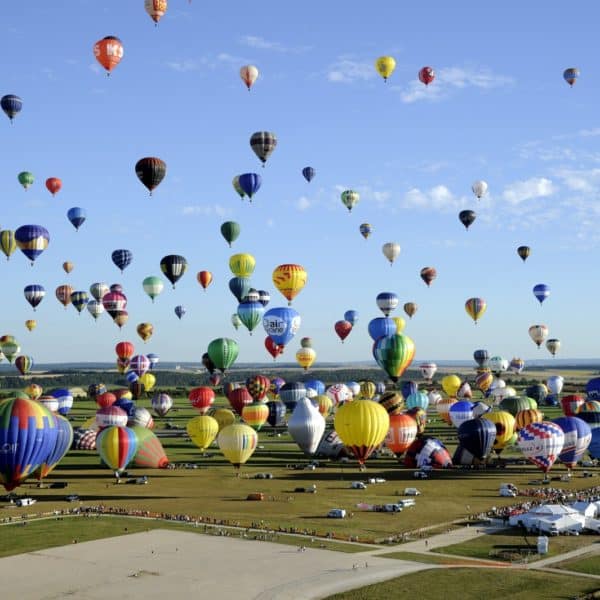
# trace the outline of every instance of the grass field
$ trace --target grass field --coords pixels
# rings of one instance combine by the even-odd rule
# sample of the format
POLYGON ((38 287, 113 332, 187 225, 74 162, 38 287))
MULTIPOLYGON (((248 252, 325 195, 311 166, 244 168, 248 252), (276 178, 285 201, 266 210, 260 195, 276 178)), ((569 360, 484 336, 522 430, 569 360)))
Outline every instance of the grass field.
POLYGON ((484 559, 502 560, 502 552, 518 554, 524 554, 531 553, 532 561, 540 558, 550 558, 594 543, 598 540, 598 536, 589 535, 573 536, 555 536, 549 538, 549 544, 548 553, 542 557, 537 554, 537 536, 532 534, 525 537, 515 529, 508 529, 501 532, 488 535, 484 535, 462 543, 444 547, 439 547, 432 551, 444 554, 450 554, 463 557, 470 557, 484 559))
MULTIPOLYGON (((160 437, 168 456, 173 463, 196 463, 197 469, 158 470, 129 468, 131 476, 147 474, 150 480, 149 485, 117 485, 111 472, 102 466, 96 452, 71 451, 49 477, 47 482, 68 481, 67 489, 37 488, 35 482, 28 482, 15 491, 36 498, 39 503, 23 509, 5 505, 0 508, 0 519, 25 513, 35 513, 74 508, 63 499, 68 494, 78 494, 85 505, 102 505, 157 512, 180 513, 212 519, 221 519, 244 526, 254 524, 276 529, 322 535, 331 533, 343 539, 353 537, 362 542, 382 541, 409 532, 446 523, 521 500, 497 497, 500 483, 510 481, 520 488, 535 487, 541 482, 541 473, 535 466, 511 464, 501 469, 436 471, 429 480, 414 480, 413 469, 404 468, 395 458, 380 458, 368 460, 366 473, 361 473, 353 461, 348 464, 323 461, 315 471, 290 469, 288 465, 309 462, 285 432, 276 438, 268 429, 260 432, 258 449, 238 476, 214 444, 209 450, 210 457, 201 457, 197 448, 183 437, 160 437), (398 513, 361 512, 355 507, 358 502, 381 504, 396 501, 406 487, 415 486, 422 492, 415 506, 398 513), (380 476, 386 483, 370 485, 366 490, 350 489, 351 481, 380 476), (336 506, 354 514, 348 519, 327 519, 326 513, 336 506), (262 502, 249 502, 244 499, 251 492, 263 492, 267 499, 262 502), (317 485, 317 494, 294 493, 295 487, 317 485), (253 479, 258 472, 271 472, 274 479, 253 479)), ((186 397, 174 398, 174 409, 163 419, 156 419, 156 431, 164 431, 165 423, 184 429, 187 421, 197 414, 190 406, 186 397)), ((456 442, 455 430, 433 416, 426 433, 441 438, 452 453, 456 442)), ((90 400, 78 401, 70 415, 75 427, 94 415, 97 406, 90 400)), ((576 474, 570 482, 553 482, 553 486, 576 490, 599 484, 599 477, 585 479, 576 474)), ((506 449, 501 456, 505 459, 521 457, 517 449, 506 449)), ((561 410, 543 408, 549 418, 559 415, 561 410)), ((562 465, 555 465, 552 472, 557 477, 566 471, 562 465)), ((144 399, 137 403, 150 409, 150 400, 144 399)), ((226 400, 220 396, 215 405, 226 405, 226 400)))
POLYGON ((429 600, 446 600, 450 599, 473 600, 507 600, 572 600, 599 589, 599 583, 587 579, 530 571, 511 571, 509 577, 504 569, 459 569, 439 569, 419 572, 355 590, 330 596, 327 600, 378 600, 384 598, 402 599, 407 598, 425 598, 429 600))
POLYGON ((561 569, 600 576, 600 555, 597 551, 596 553, 585 554, 574 559, 558 563, 552 564, 553 568, 561 569))

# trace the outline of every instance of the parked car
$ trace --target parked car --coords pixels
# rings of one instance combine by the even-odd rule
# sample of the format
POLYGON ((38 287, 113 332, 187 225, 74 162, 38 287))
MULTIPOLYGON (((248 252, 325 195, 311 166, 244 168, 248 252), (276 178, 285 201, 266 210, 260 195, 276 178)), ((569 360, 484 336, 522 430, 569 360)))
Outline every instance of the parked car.
POLYGON ((16 506, 20 507, 29 506, 34 504, 38 501, 36 499, 28 497, 23 497, 25 498, 20 498, 15 501, 16 506))
POLYGON ((346 510, 344 509, 334 508, 336 509, 331 509, 327 514, 328 519, 329 518, 345 518, 346 516, 346 510))
POLYGON ((247 496, 246 500, 251 501, 261 501, 265 500, 265 495, 262 493, 251 493, 247 496))
POLYGON ((294 489, 294 493, 316 493, 317 491, 316 485, 312 485, 307 487, 297 487, 294 489))
POLYGON ((69 502, 74 502, 79 500, 79 496, 76 494, 70 494, 65 497, 65 500, 69 502))
POLYGON ((421 494, 421 493, 417 488, 413 487, 409 487, 405 488, 403 493, 404 495, 413 496, 417 496, 421 494))
POLYGON ((386 482, 386 479, 382 478, 369 478, 368 481, 369 484, 373 484, 384 483, 386 482))
POLYGON ((355 481, 351 483, 351 489, 360 489, 362 490, 367 489, 367 485, 363 482, 359 481, 355 481))
POLYGON ((254 475, 254 478, 259 479, 273 479, 273 474, 271 473, 258 473, 254 475))
POLYGON ((421 479, 428 479, 429 477, 428 473, 425 472, 425 471, 419 470, 421 471, 415 471, 413 474, 414 478, 421 479))

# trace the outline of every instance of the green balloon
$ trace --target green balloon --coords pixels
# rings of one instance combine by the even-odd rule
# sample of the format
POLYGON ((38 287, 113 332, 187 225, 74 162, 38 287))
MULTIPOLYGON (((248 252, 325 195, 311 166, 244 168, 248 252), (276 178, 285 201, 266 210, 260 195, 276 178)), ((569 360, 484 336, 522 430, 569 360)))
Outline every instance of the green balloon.
POLYGON ((207 351, 209 356, 216 368, 223 372, 233 364, 238 357, 239 349, 238 345, 234 340, 227 338, 218 338, 210 342, 207 351))
POLYGON ((33 184, 34 180, 33 174, 29 172, 20 172, 18 175, 18 180, 19 182, 26 190, 33 184))
POLYGON ((245 193, 243 189, 241 187, 239 183, 239 176, 235 176, 232 181, 232 184, 235 190, 240 196, 243 199, 245 197, 245 193))
POLYGON ((154 298, 159 295, 162 291, 164 287, 164 283, 159 277, 155 276, 148 276, 143 280, 142 284, 145 292, 152 300, 154 303, 154 298))
POLYGON ((240 226, 238 223, 231 221, 225 221, 221 226, 221 233, 224 238, 228 243, 231 248, 232 242, 236 240, 239 236, 240 232, 240 226))
POLYGON ((514 417, 516 417, 517 413, 523 410, 537 409, 537 404, 535 400, 526 396, 511 396, 503 399, 499 405, 499 409, 510 413, 514 417))

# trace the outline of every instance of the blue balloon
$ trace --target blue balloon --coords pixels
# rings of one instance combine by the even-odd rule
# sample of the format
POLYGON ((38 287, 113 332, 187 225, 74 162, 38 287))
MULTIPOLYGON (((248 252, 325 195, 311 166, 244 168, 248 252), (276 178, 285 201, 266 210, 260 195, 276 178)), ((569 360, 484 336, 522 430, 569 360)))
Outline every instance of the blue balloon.
MULTIPOLYGON (((427 411, 429 404, 429 398, 427 393, 422 391, 417 391, 412 393, 407 396, 405 401, 407 409, 420 408, 427 411)), ((414 383, 412 382, 405 382, 408 383, 414 383)))
POLYGON ((134 371, 130 371, 126 374, 125 378, 128 383, 132 383, 136 382, 139 378, 139 377, 134 371))
POLYGON ((36 284, 31 284, 24 287, 24 295, 26 299, 33 308, 34 310, 40 304, 43 299, 45 295, 45 289, 42 285, 36 284))
POLYGON ((376 395, 380 395, 384 393, 386 390, 386 386, 385 382, 381 381, 377 382, 376 383, 376 395))
POLYGON ((577 417, 587 423, 591 430, 592 438, 588 448, 588 452, 591 457, 596 459, 600 458, 600 412, 585 411, 577 413, 577 417))
POLYGON ((600 400, 600 377, 595 377, 597 378, 590 379, 586 384, 585 390, 587 395, 587 400, 600 400))
POLYGON ((543 404, 548 394, 547 389, 543 384, 534 384, 525 388, 525 394, 526 396, 534 399, 539 405, 543 404))
POLYGON ((180 319, 185 315, 186 311, 185 307, 183 305, 179 305, 174 308, 174 311, 177 317, 180 319))
POLYGON ((304 380, 304 384, 307 389, 311 389, 315 391, 317 395, 321 395, 325 393, 326 388, 325 383, 319 380, 315 379, 310 379, 305 381, 304 380))
POLYGON ((43 227, 39 225, 24 225, 15 230, 15 239, 19 248, 30 260, 32 264, 39 255, 45 250, 49 243, 50 239, 49 232, 43 227))
POLYGON ((309 166, 302 169, 302 173, 305 179, 309 182, 313 179, 316 173, 315 169, 309 166))
POLYGON ((475 361, 478 365, 480 367, 484 367, 487 362, 489 358, 489 354, 487 350, 483 349, 479 349, 474 351, 473 356, 475 361))
POLYGON ((126 249, 118 249, 113 251, 111 256, 113 263, 122 271, 132 262, 133 256, 131 251, 126 249))
POLYGON ((550 287, 545 284, 536 284, 533 289, 533 293, 540 303, 541 305, 550 294, 550 287))
POLYGON ((160 359, 158 355, 154 353, 150 353, 146 355, 150 362, 150 370, 154 370, 154 367, 158 364, 160 359))
POLYGON ((70 390, 66 388, 60 388, 50 392, 50 395, 57 399, 59 404, 58 411, 59 415, 65 416, 69 413, 72 407, 73 403, 73 396, 70 390))
POLYGON ((136 405, 134 400, 126 397, 121 397, 112 405, 118 407, 125 411, 129 417, 133 417, 136 409, 136 405))
POLYGON ((73 439, 73 428, 66 418, 53 415, 55 420, 57 435, 55 443, 48 456, 40 466, 36 473, 37 480, 41 480, 45 471, 49 468, 53 468, 64 456, 71 446, 73 439))
POLYGON ((251 280, 246 277, 233 277, 229 282, 229 288, 232 294, 235 296, 239 303, 241 303, 243 299, 248 293, 251 288, 251 280))
POLYGON ((262 178, 259 174, 255 173, 246 173, 239 175, 238 180, 239 185, 246 195, 251 199, 256 192, 260 189, 262 182, 262 178))
POLYGON ((495 424, 491 420, 480 418, 464 421, 458 428, 458 436, 459 444, 479 460, 483 460, 489 455, 492 450, 497 433, 495 424))
POLYGON ((12 94, 4 95, 0 100, 0 106, 5 113, 9 118, 12 121, 15 116, 21 111, 22 107, 22 102, 21 98, 17 96, 12 94))
POLYGON ((558 457, 560 461, 567 465, 568 468, 574 468, 576 464, 582 457, 592 440, 592 432, 590 426, 583 419, 576 417, 565 417, 554 418, 552 422, 558 425, 563 431, 565 435, 565 441, 561 452, 558 457))
POLYGON ((78 207, 74 207, 69 209, 67 213, 67 217, 76 230, 83 224, 86 219, 87 214, 83 208, 78 207))
POLYGON ((279 391, 279 397, 284 404, 287 410, 291 413, 300 399, 306 397, 306 386, 301 382, 291 382, 283 384, 279 391))
POLYGON ((396 293, 390 292, 382 292, 377 295, 376 299, 376 303, 378 307, 383 313, 387 318, 391 312, 396 309, 399 303, 399 299, 396 293))
POLYGON ((300 314, 294 309, 290 307, 275 307, 266 312, 263 317, 263 326, 267 334, 276 344, 284 346, 292 340, 300 327, 301 321, 300 314))
POLYGON ((347 310, 344 314, 344 320, 349 321, 353 327, 358 320, 358 312, 355 310, 347 310))
POLYGON ((382 337, 388 337, 394 335, 397 329, 395 321, 388 317, 378 317, 373 319, 369 322, 368 329, 369 334, 373 341, 375 341, 382 337))
POLYGON ((412 394, 416 394, 418 390, 418 383, 410 380, 402 380, 400 383, 400 389, 402 396, 406 399, 412 394))
POLYGON ((266 403, 269 410, 267 421, 272 427, 283 426, 285 423, 286 405, 281 401, 276 400, 266 403))

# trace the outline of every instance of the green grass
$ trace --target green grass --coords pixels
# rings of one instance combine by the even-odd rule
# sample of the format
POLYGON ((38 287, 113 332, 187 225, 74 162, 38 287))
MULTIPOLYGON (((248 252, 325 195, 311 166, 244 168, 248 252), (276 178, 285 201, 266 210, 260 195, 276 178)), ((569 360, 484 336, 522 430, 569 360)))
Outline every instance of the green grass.
MULTIPOLYGON (((496 553, 505 551, 516 556, 522 551, 526 554, 529 549, 533 554, 532 559, 549 558, 596 542, 596 536, 555 536, 549 538, 549 553, 540 558, 537 554, 537 535, 524 536, 515 529, 507 529, 502 532, 485 535, 458 544, 436 548, 434 552, 459 556, 486 559, 503 560, 502 555, 496 553)), ((507 555, 506 560, 511 560, 507 555)))
MULTIPOLYGON (((77 493, 85 505, 103 505, 228 520, 246 527, 254 523, 269 528, 305 532, 322 536, 332 532, 339 540, 357 536, 359 542, 380 541, 422 528, 435 526, 442 530, 453 520, 515 502, 513 498, 500 498, 497 493, 500 483, 509 481, 520 487, 533 487, 529 482, 541 479, 540 471, 532 465, 510 465, 503 469, 479 471, 455 470, 435 472, 429 480, 414 480, 413 469, 405 468, 394 458, 380 458, 367 461, 367 473, 361 473, 354 462, 345 465, 324 460, 316 471, 299 471, 286 468, 288 464, 309 462, 286 433, 276 438, 267 430, 259 432, 259 447, 237 477, 233 468, 214 445, 209 448, 210 458, 202 458, 198 449, 182 437, 160 438, 170 459, 174 463, 192 462, 201 466, 196 470, 173 470, 129 469, 131 475, 147 474, 151 480, 147 486, 115 485, 111 471, 102 466, 96 452, 70 452, 47 480, 69 482, 66 489, 38 489, 35 484, 27 482, 15 491, 35 497, 39 503, 27 508, 0 507, 0 519, 24 513, 35 513, 74 508, 63 500, 66 494, 77 493), (404 488, 417 486, 421 491, 416 506, 395 514, 358 511, 357 502, 380 504, 396 501, 404 488), (350 483, 368 477, 384 477, 388 482, 369 486, 367 490, 351 490, 350 483), (327 519, 325 515, 333 507, 344 508, 354 516, 346 519, 327 519), (244 499, 250 492, 263 492, 269 500, 262 502, 249 502, 244 499), (317 485, 317 494, 294 493, 294 488, 317 485), (271 472, 275 478, 269 480, 252 479, 257 472, 271 472)), ((182 428, 191 417, 197 414, 184 397, 174 398, 174 409, 163 419, 156 419, 156 430, 163 430, 167 422, 182 428)), ((433 417, 427 432, 442 439, 452 453, 456 438, 455 429, 433 417)), ((71 414, 75 427, 94 415, 97 407, 91 400, 78 401, 71 414)), ((571 482, 554 484, 571 490, 595 485, 596 480, 574 477, 571 482)), ((507 450, 502 456, 518 456, 518 450, 507 450)), ((150 400, 142 399, 137 403, 150 409, 150 400)), ((553 470, 556 475, 565 472, 558 464, 553 470)), ((216 404, 225 405, 225 398, 218 397, 216 404)))
POLYGON ((414 573, 363 588, 330 596, 327 600, 379 600, 383 598, 403 599, 408 598, 425 598, 429 600, 446 600, 451 599, 470 600, 507 600, 547 600, 570 599, 600 589, 599 583, 582 578, 575 578, 571 575, 559 575, 529 571, 512 570, 508 575, 505 569, 460 569, 439 569, 414 573))
POLYGON ((600 576, 600 554, 597 552, 582 555, 567 561, 552 564, 552 567, 571 571, 600 576))
MULTIPOLYGON (((156 529, 184 531, 204 535, 204 527, 200 525, 196 527, 183 523, 122 517, 93 516, 91 517, 60 517, 34 521, 20 521, 0 527, 0 557, 30 552, 71 544, 75 540, 79 543, 156 529)), ((315 539, 312 543, 310 537, 301 537, 282 534, 271 536, 265 536, 268 541, 282 544, 330 550, 349 553, 368 551, 369 547, 356 544, 345 544, 315 539)), ((245 539, 253 540, 264 536, 252 530, 245 539)), ((239 539, 241 531, 230 529, 230 535, 239 539)), ((209 528, 205 531, 209 534, 217 534, 217 528, 209 528)))
POLYGON ((457 558, 441 556, 430 553, 426 553, 404 552, 400 551, 376 555, 381 558, 387 558, 417 562, 429 564, 450 565, 472 565, 474 561, 464 560, 457 558))

